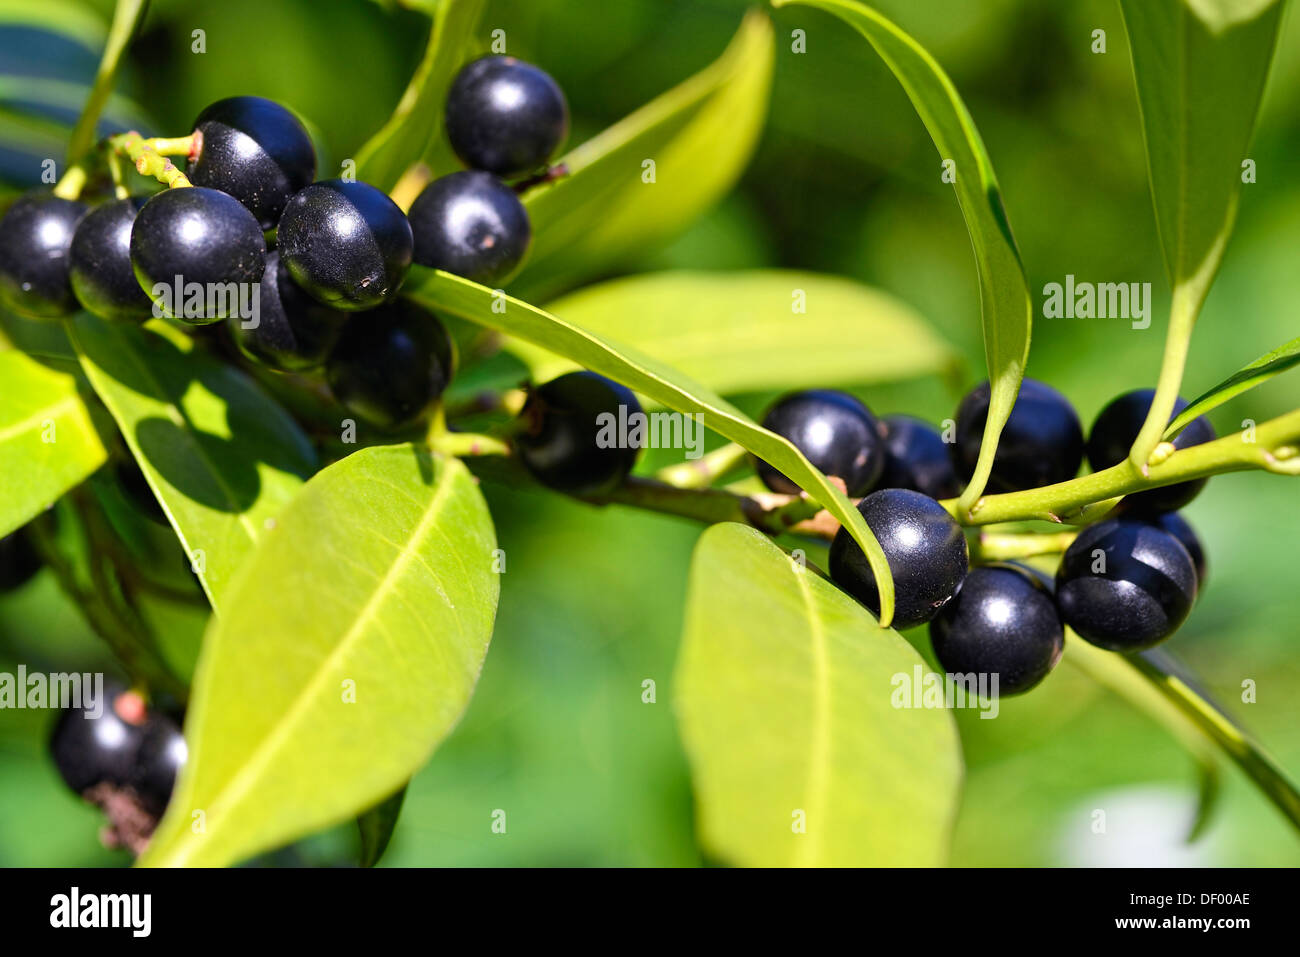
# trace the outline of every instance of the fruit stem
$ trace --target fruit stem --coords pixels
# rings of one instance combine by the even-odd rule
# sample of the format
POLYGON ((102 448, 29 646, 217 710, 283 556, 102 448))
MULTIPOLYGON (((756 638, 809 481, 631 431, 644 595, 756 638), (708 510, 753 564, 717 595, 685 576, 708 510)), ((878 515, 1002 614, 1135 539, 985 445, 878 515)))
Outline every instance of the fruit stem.
POLYGON ((748 454, 743 447, 735 443, 728 443, 696 459, 666 467, 656 473, 655 478, 671 486, 685 489, 710 487, 743 465, 748 454))
POLYGON ((1181 386, 1199 305, 1195 284, 1181 283, 1175 286, 1171 304, 1169 325, 1163 358, 1154 396, 1145 421, 1130 451, 1128 462, 1130 468, 1139 471, 1145 470, 1173 415, 1181 386))
POLYGON ((601 495, 583 497, 584 501, 597 505, 620 504, 693 519, 707 523, 735 522, 750 525, 770 535, 794 532, 829 538, 833 536, 839 525, 816 521, 823 512, 821 506, 806 497, 767 493, 744 496, 718 489, 679 488, 654 479, 631 477, 612 491, 601 495))
POLYGON ((507 457, 511 455, 511 448, 509 443, 490 435, 466 432, 445 432, 435 437, 431 436, 429 440, 430 447, 446 455, 460 458, 486 456, 500 456, 507 457))
POLYGON ((178 140, 146 140, 135 130, 109 138, 108 145, 112 151, 128 157, 141 175, 153 177, 171 189, 193 186, 183 172, 155 148, 155 143, 175 144, 178 140))
POLYGON ((1010 533, 980 532, 975 543, 975 550, 979 559, 983 561, 1009 560, 1057 554, 1065 551, 1078 535, 1077 531, 1052 533, 1010 533))
POLYGON ((78 163, 69 167, 53 188, 53 195, 63 199, 76 200, 80 197, 88 178, 88 173, 85 167, 78 163))
POLYGON ((147 0, 117 0, 105 46, 92 87, 71 135, 67 155, 69 164, 78 163, 94 144, 99 117, 110 98, 120 64, 127 45, 143 18, 148 6, 147 0))

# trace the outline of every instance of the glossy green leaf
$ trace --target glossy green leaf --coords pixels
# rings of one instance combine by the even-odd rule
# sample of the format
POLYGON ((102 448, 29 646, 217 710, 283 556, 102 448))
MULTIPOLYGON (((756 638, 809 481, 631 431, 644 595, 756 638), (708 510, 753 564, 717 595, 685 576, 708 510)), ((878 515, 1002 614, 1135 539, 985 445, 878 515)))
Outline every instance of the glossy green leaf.
POLYGON ((587 278, 606 274, 685 227, 730 189, 748 162, 766 118, 773 63, 773 29, 767 15, 756 10, 747 15, 732 43, 717 62, 562 157, 570 175, 553 183, 531 189, 524 197, 533 224, 534 244, 524 271, 510 286, 526 298, 543 301, 587 278), (653 182, 646 182, 651 172, 646 163, 653 161, 653 182))
POLYGON ((527 303, 447 273, 414 266, 402 293, 432 309, 470 320, 545 349, 624 384, 652 400, 678 412, 702 415, 703 425, 747 449, 789 477, 844 526, 863 549, 880 586, 882 621, 887 624, 892 618, 894 602, 893 579, 883 552, 859 512, 842 492, 810 464, 794 444, 766 430, 710 390, 636 350, 614 342, 527 303))
POLYGON ((984 345, 991 389, 990 405, 977 467, 961 499, 969 508, 983 493, 999 437, 1014 404, 1028 356, 1032 321, 1032 303, 1026 273, 1006 215, 1002 196, 987 151, 970 114, 949 77, 929 53, 899 27, 869 7, 854 0, 772 0, 775 7, 799 4, 815 7, 838 16, 864 36, 900 82, 935 143, 939 156, 955 177, 954 188, 973 246, 979 277, 984 345))
POLYGON ((1169 438, 1176 434, 1195 418, 1218 407, 1233 398, 1300 364, 1300 338, 1297 338, 1260 357, 1192 401, 1170 424, 1164 435, 1169 438))
POLYGON ((53 503, 68 490, 82 482, 106 461, 106 452, 72 375, 54 371, 16 350, 0 352, 0 488, 0 537, 22 526, 53 503))
POLYGON ((944 863, 963 773, 960 743, 952 716, 945 708, 899 707, 896 688, 911 687, 924 666, 921 656, 897 633, 880 627, 860 605, 749 527, 727 523, 709 528, 699 540, 692 564, 682 645, 674 680, 676 710, 693 777, 699 835, 708 851, 727 862, 748 866, 934 866, 944 863))
POLYGON ((446 97, 453 76, 464 60, 469 41, 482 13, 485 0, 443 0, 431 14, 433 20, 424 54, 407 88, 388 121, 361 149, 357 157, 358 177, 386 191, 391 191, 405 171, 424 156, 441 135, 446 97))
POLYGON ((185 728, 191 754, 165 818, 141 864, 157 866, 228 864, 356 815, 396 792, 424 762, 461 716, 475 687, 491 635, 499 589, 492 522, 477 484, 459 460, 435 458, 409 444, 363 449, 322 471, 301 490, 235 581, 224 616, 214 622, 204 642, 185 728), (202 833, 191 827, 197 815, 204 822, 202 833))
POLYGON ((394 830, 399 819, 407 790, 404 785, 400 790, 362 814, 358 818, 358 827, 360 839, 359 866, 364 867, 373 867, 377 865, 389 845, 394 830))
POLYGON ((160 322, 146 328, 110 322, 83 313, 68 325, 85 374, 112 415, 191 559, 215 609, 223 611, 226 591, 236 571, 282 509, 316 468, 315 450, 292 418, 234 367, 197 351, 188 336, 160 322))
MULTIPOLYGON (((614 337, 724 394, 775 389, 886 382, 945 372, 958 357, 913 308, 885 292, 839 277, 790 271, 764 270, 727 273, 676 271, 640 275, 591 286, 552 303, 550 310, 592 333, 614 337), (845 342, 859 343, 862 347, 845 349, 845 342)), ((546 380, 574 365, 541 349, 525 346, 521 352, 538 380, 546 380)))

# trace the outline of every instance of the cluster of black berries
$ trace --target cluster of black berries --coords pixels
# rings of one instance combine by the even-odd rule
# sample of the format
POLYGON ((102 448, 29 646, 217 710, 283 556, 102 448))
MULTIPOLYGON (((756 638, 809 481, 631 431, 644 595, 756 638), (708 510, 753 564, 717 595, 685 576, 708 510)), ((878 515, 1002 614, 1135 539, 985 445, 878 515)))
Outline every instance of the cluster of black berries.
POLYGON ((0 294, 16 312, 37 318, 65 316, 79 307, 116 321, 163 314, 198 326, 225 320, 246 357, 278 371, 304 372, 323 368, 336 397, 354 414, 384 429, 415 421, 441 395, 453 373, 454 349, 446 331, 434 314, 396 297, 413 261, 495 286, 518 270, 531 243, 530 219, 507 179, 521 178, 545 166, 568 133, 568 109, 561 90, 545 72, 511 57, 489 56, 470 63, 453 80, 446 106, 446 126, 452 147, 470 169, 436 179, 417 197, 408 216, 382 191, 361 181, 337 179, 314 182, 317 156, 305 128, 285 107, 259 97, 235 97, 214 103, 198 115, 187 175, 193 186, 106 202, 94 208, 38 190, 17 200, 0 221, 0 294), (233 292, 257 284, 256 321, 251 320, 252 298, 233 292))
POLYGON ((148 708, 139 693, 108 682, 94 712, 87 706, 62 711, 51 735, 50 748, 55 765, 69 789, 105 809, 117 840, 135 850, 147 839, 171 796, 177 774, 187 759, 186 744, 178 724, 165 714, 148 708))
MULTIPOLYGON (((1128 652, 1149 648, 1172 634, 1185 621, 1205 574, 1203 549, 1191 527, 1174 511, 1191 501, 1204 485, 1204 479, 1128 495, 1114 516, 1083 530, 1066 551, 1054 580, 1026 565, 1001 561, 970 569, 965 535, 936 499, 955 496, 974 471, 989 406, 989 387, 985 383, 966 396, 958 408, 952 444, 926 423, 906 417, 876 418, 860 400, 841 392, 805 391, 782 398, 767 412, 763 425, 793 442, 818 469, 843 481, 850 496, 863 496, 858 508, 882 547, 895 581, 895 626, 904 629, 929 623, 933 650, 946 672, 999 674, 1000 693, 1012 694, 1032 688, 1054 667, 1063 649, 1063 624, 1100 648, 1128 652)), ((1001 437, 988 486, 994 493, 1026 490, 1073 479, 1086 453, 1093 470, 1106 469, 1124 460, 1145 419, 1154 393, 1145 389, 1121 395, 1099 414, 1086 445, 1079 419, 1066 398, 1043 383, 1026 379, 1001 437)), ((880 613, 875 578, 861 548, 841 529, 830 546, 831 579, 874 612, 880 613)), ((1181 449, 1216 437, 1206 419, 1197 417, 1172 442, 1181 449)), ((769 489, 792 493, 799 490, 787 477, 759 460, 757 471, 769 489)))

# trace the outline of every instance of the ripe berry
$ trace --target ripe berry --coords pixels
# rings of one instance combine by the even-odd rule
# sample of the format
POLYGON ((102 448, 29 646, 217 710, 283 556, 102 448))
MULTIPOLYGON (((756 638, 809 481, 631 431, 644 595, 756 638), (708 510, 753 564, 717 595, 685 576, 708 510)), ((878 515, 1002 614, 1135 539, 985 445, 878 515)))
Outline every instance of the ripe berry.
POLYGON ((340 309, 354 311, 375 308, 397 292, 412 263, 413 236, 405 214, 388 196, 371 185, 357 181, 329 180, 309 185, 291 198, 280 221, 276 237, 282 261, 296 282, 321 303, 340 309))
POLYGON ((257 324, 253 326, 241 317, 232 317, 227 321, 233 338, 241 352, 251 360, 278 371, 306 371, 321 366, 340 333, 347 314, 320 304, 301 290, 281 266, 278 250, 266 255, 265 268, 259 287, 259 311, 257 324))
POLYGON ((1110 519, 1083 530, 1066 552, 1057 573, 1057 604, 1063 621, 1092 644, 1114 651, 1135 651, 1151 647, 1171 635, 1185 620, 1195 599, 1197 587, 1196 572, 1191 556, 1175 537, 1151 524, 1138 521, 1110 519))
POLYGON ((414 238, 414 261, 423 265, 444 270, 482 284, 495 286, 505 282, 522 263, 531 242, 531 228, 527 212, 513 190, 491 174, 475 171, 462 171, 434 180, 411 205, 408 217, 414 238))
MULTIPOLYGON (((902 630, 930 622, 951 598, 968 571, 967 545, 961 529, 935 500, 912 490, 884 489, 866 496, 857 507, 883 550, 893 577, 895 592, 894 629, 902 630)), ((829 569, 832 580, 878 615, 880 610, 878 587, 866 556, 844 528, 839 529, 829 551, 829 569)))
MULTIPOLYGON (((865 404, 852 395, 832 390, 809 390, 789 394, 778 401, 767 411, 762 426, 792 442, 815 467, 828 476, 838 477, 845 482, 848 496, 857 497, 868 493, 884 468, 885 454, 876 419, 865 404)), ((754 459, 755 467, 761 480, 771 490, 788 494, 799 494, 799 486, 766 462, 754 459)))
POLYGON ((462 67, 451 85, 446 106, 446 130, 453 149, 467 166, 505 177, 531 172, 547 162, 567 136, 569 123, 568 107, 561 89, 547 73, 528 63, 507 56, 485 56, 462 67))
POLYGON ((170 188, 150 198, 137 214, 131 237, 130 252, 136 278, 161 313, 199 326, 218 321, 237 311, 241 295, 237 284, 252 284, 262 276, 266 249, 261 228, 250 212, 229 194, 203 187, 170 188), (190 301, 192 290, 200 292, 199 301, 190 301))
POLYGON ((515 439, 521 461, 538 481, 554 489, 576 495, 590 495, 610 490, 624 480, 636 463, 640 448, 623 441, 609 441, 608 426, 613 422, 630 421, 641 413, 641 407, 633 392, 622 385, 590 371, 578 371, 563 375, 533 390, 522 413, 527 428, 515 439))
POLYGON ((1149 517, 1148 521, 1172 535, 1186 548, 1193 561, 1196 571, 1198 596, 1204 589, 1207 571, 1205 553, 1201 541, 1190 524, 1176 511, 1149 517))
POLYGON ((231 194, 250 210, 265 231, 274 228, 290 197, 311 183, 315 174, 316 160, 314 148, 308 133, 295 116, 278 103, 256 96, 238 96, 217 101, 201 111, 193 127, 200 136, 186 175, 194 185, 213 188, 231 194))
POLYGON ((0 593, 17 589, 36 575, 42 564, 40 558, 24 530, 20 529, 0 539, 0 593))
POLYGON ((1016 565, 999 563, 970 570, 954 597, 928 626, 933 649, 943 670, 950 674, 997 674, 999 695, 1019 694, 1037 685, 1056 665, 1063 651, 1063 628, 1051 593, 1036 576, 1016 565))
POLYGON ((65 709, 56 723, 50 742, 52 756, 59 773, 70 788, 79 794, 103 782, 122 788, 129 785, 136 770, 146 722, 146 708, 138 693, 126 690, 115 684, 106 684, 98 706, 101 713, 95 717, 86 707, 65 709))
POLYGON ((149 197, 131 197, 106 203, 90 211, 78 224, 70 249, 70 277, 72 288, 81 306, 98 316, 112 320, 144 319, 152 315, 153 303, 136 279, 130 255, 131 236, 137 215, 149 197))
POLYGON ((882 474, 875 484, 876 488, 900 488, 911 489, 936 499, 956 497, 960 492, 961 486, 954 470, 949 449, 938 431, 925 421, 907 415, 890 415, 879 420, 878 427, 884 441, 885 459, 882 474))
MULTIPOLYGON (((1114 466, 1125 460, 1144 423, 1155 394, 1154 389, 1133 390, 1116 398, 1102 410, 1093 424, 1087 444, 1088 459, 1093 471, 1099 471, 1114 466)), ((1125 498, 1121 506, 1126 514, 1153 514, 1177 510, 1192 501, 1206 484, 1207 479, 1202 478, 1136 493, 1125 498)), ((1203 415, 1191 421, 1172 441, 1174 448, 1181 449, 1214 440, 1216 436, 1214 429, 1203 415)), ((1175 404, 1174 417, 1188 405, 1180 397, 1175 404)))
POLYGON ((454 349, 447 332, 434 314, 407 300, 398 300, 366 315, 348 318, 327 362, 327 379, 336 398, 353 414, 382 429, 394 429, 413 422, 425 413, 450 382, 454 366, 454 349))
POLYGON ((87 211, 85 204, 60 198, 43 191, 32 191, 16 200, 0 220, 0 294, 7 305, 17 313, 36 318, 62 317, 76 310, 76 303, 69 280, 69 252, 76 226, 87 211))
POLYGON ((156 713, 150 715, 144 727, 138 755, 129 783, 146 810, 158 817, 163 813, 171 796, 177 775, 188 756, 187 745, 179 727, 167 715, 156 713))
MULTIPOLYGON (((1001 434, 988 484, 990 491, 1010 492, 1036 488, 1068 480, 1077 474, 1083 455, 1083 436, 1079 419, 1069 402, 1061 393, 1036 380, 1025 378, 1008 420, 1001 434)), ((956 415, 956 441, 951 450, 959 477, 968 482, 974 472, 984 432, 990 400, 990 385, 986 382, 974 388, 961 402, 956 415)))

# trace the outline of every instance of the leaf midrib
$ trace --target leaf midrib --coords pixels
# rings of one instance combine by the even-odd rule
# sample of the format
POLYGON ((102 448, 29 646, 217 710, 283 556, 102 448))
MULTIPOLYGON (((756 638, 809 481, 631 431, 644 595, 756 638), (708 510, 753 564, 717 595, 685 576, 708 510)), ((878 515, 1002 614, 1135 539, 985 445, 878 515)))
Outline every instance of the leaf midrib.
POLYGON ((80 404, 80 398, 75 393, 66 396, 51 405, 44 406, 23 419, 0 430, 0 444, 37 429, 43 421, 52 417, 56 419, 62 418, 66 410, 68 419, 77 420, 76 406, 80 404))
POLYGON ((826 635, 816 608, 815 599, 804 577, 812 572, 798 569, 792 561, 791 570, 807 610, 812 661, 812 695, 813 713, 810 734, 808 775, 806 781, 805 840, 800 846, 802 853, 796 855, 796 864, 803 866, 815 865, 821 858, 821 835, 825 829, 824 818, 831 747, 831 693, 829 659, 826 635))

